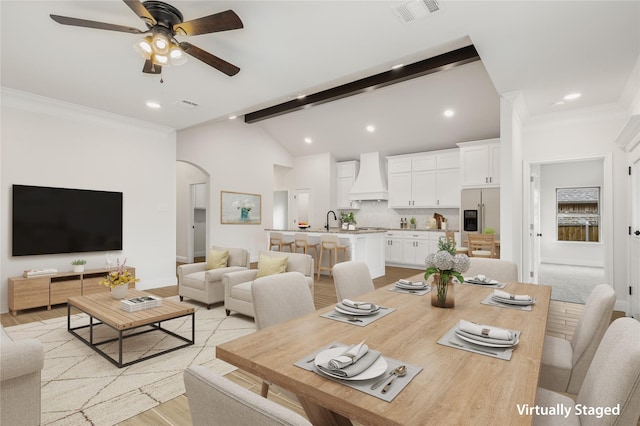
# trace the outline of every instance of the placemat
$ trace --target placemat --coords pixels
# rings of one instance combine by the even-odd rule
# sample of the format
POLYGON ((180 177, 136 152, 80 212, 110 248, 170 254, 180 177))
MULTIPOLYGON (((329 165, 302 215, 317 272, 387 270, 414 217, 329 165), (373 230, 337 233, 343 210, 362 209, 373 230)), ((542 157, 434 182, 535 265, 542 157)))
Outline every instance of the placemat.
POLYGON ((422 296, 430 292, 431 291, 431 287, 430 285, 425 288, 426 289, 414 290, 400 288, 393 286, 389 288, 387 288, 387 291, 416 295, 417 296, 422 296))
POLYGON ((347 323, 363 327, 395 311, 395 308, 385 307, 381 307, 377 313, 373 315, 354 315, 352 316, 345 314, 340 313, 334 310, 321 315, 321 317, 333 320, 347 323))
MULTIPOLYGON (((457 328, 457 323, 442 337, 436 343, 453 348, 458 349, 505 360, 510 360, 512 356, 513 351, 517 346, 510 348, 499 348, 487 347, 471 343, 457 337, 455 331, 457 328)), ((520 336, 520 331, 514 330, 510 330, 517 334, 518 339, 520 336)))
POLYGON ((503 308, 507 308, 525 311, 531 311, 533 305, 515 305, 506 303, 502 303, 494 300, 492 298, 493 293, 491 293, 481 301, 482 304, 501 307, 503 308))
POLYGON ((294 363, 295 366, 311 371, 326 378, 337 382, 385 401, 390 402, 405 388, 416 375, 422 371, 422 367, 416 365, 405 363, 389 357, 384 357, 388 365, 384 375, 388 376, 390 372, 401 365, 405 365, 407 369, 406 375, 396 378, 387 393, 383 394, 382 390, 390 378, 381 385, 375 389, 370 388, 376 381, 380 380, 382 376, 372 379, 351 381, 334 378, 317 371, 313 362, 316 355, 324 350, 340 346, 348 346, 342 343, 335 341, 313 352, 294 363))

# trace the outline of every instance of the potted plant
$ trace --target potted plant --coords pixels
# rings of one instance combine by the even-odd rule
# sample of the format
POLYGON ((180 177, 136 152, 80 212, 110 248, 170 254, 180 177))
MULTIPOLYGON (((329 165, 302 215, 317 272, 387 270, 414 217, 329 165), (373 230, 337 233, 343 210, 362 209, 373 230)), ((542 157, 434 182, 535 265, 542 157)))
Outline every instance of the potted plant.
POLYGON ((87 263, 86 260, 82 259, 76 259, 71 262, 71 263, 73 266, 73 272, 84 272, 84 265, 87 263))
POLYGON ((494 228, 490 227, 486 227, 488 228, 484 228, 483 233, 483 234, 488 235, 494 235, 495 233, 495 232, 494 228))
POLYGON ((126 297, 126 293, 130 283, 140 282, 140 279, 135 277, 125 266, 126 259, 121 264, 118 258, 116 269, 108 273, 103 280, 99 281, 98 284, 110 287, 111 291, 112 297, 116 299, 122 299, 126 297))
POLYGON ((342 212, 340 213, 341 217, 341 220, 343 225, 342 228, 345 229, 355 229, 355 224, 357 223, 355 219, 354 214, 353 212, 345 213, 347 212, 342 212))
POLYGON ((410 228, 412 229, 416 229, 416 219, 415 217, 411 217, 410 220, 410 228))

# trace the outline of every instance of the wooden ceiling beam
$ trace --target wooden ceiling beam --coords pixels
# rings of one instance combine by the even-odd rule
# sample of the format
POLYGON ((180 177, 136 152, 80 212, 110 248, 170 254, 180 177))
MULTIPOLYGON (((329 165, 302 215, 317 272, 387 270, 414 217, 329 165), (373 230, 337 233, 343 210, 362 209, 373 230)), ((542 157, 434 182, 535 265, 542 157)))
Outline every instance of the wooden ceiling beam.
POLYGON ((430 58, 371 76, 312 94, 300 99, 296 99, 246 114, 244 118, 245 123, 253 123, 263 120, 299 110, 314 105, 318 105, 386 86, 426 75, 446 70, 479 60, 481 59, 473 44, 465 47, 430 58))

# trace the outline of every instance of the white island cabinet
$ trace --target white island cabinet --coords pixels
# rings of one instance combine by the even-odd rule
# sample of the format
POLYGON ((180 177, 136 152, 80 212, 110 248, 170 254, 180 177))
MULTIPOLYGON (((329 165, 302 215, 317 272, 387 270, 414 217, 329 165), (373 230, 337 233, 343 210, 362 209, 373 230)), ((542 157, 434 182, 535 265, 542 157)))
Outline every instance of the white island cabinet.
MULTIPOLYGON (((321 236, 328 233, 338 235, 341 245, 348 245, 348 260, 352 260, 361 261, 367 264, 372 278, 377 278, 385 275, 385 230, 359 230, 349 231, 337 229, 325 230, 277 230, 267 229, 267 243, 268 245, 270 231, 281 232, 285 241, 293 241, 295 237, 295 233, 302 233, 307 234, 311 243, 319 243, 321 236)), ((323 256, 323 266, 328 266, 328 256, 323 256)), ((314 257, 314 267, 317 272, 317 266, 318 259, 314 257)), ((343 262, 342 255, 337 261, 343 262)))

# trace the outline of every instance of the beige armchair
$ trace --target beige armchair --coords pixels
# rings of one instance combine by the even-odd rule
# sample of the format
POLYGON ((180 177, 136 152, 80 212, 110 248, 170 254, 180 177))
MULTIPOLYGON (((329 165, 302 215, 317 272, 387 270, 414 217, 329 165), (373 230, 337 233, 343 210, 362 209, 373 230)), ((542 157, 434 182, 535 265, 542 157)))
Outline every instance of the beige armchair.
POLYGON ((44 365, 44 351, 42 343, 36 339, 29 339, 13 341, 1 326, 0 329, 0 425, 39 425, 41 418, 41 371, 44 365))
POLYGON ((223 275, 230 272, 248 270, 250 266, 250 258, 247 250, 240 248, 230 248, 218 246, 212 246, 211 251, 218 252, 228 251, 228 258, 226 263, 226 267, 221 267, 213 269, 207 269, 207 262, 188 264, 178 266, 177 270, 178 276, 179 296, 181 301, 187 297, 206 304, 208 310, 213 303, 224 301, 225 297, 224 286, 222 282, 223 275))
MULTIPOLYGON (((223 275, 224 293, 224 304, 227 316, 232 311, 243 314, 248 316, 255 317, 252 293, 252 285, 258 274, 259 269, 248 270, 228 273, 223 275)), ((278 258, 287 257, 286 267, 283 272, 299 272, 303 274, 308 285, 312 295, 314 290, 314 261, 312 256, 307 254, 270 251, 261 251, 259 256, 265 256, 271 258, 278 258)), ((260 261, 258 267, 260 269, 260 261)))

